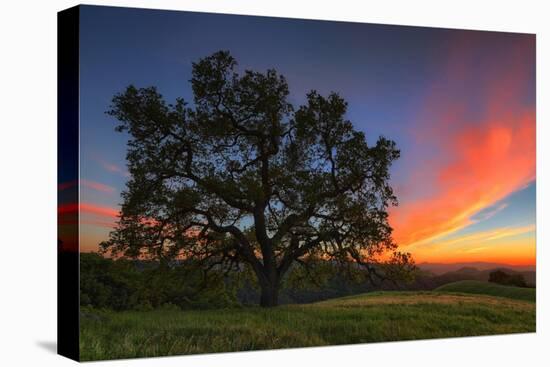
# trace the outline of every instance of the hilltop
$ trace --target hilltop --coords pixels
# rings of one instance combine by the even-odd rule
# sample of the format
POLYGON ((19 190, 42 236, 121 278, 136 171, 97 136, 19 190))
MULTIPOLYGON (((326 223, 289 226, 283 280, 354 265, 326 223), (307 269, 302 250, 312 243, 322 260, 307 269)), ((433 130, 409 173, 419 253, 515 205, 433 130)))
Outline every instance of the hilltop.
POLYGON ((490 274, 491 273, 499 270, 509 275, 520 275, 525 279, 526 283, 533 287, 536 285, 536 272, 528 270, 526 271, 519 271, 516 269, 511 269, 506 267, 500 266, 501 267, 489 268, 481 270, 474 267, 462 267, 455 270, 439 274, 435 274, 429 271, 424 271, 419 274, 415 283, 417 283, 421 289, 433 289, 445 284, 465 280, 472 280, 488 282, 490 274))
POLYGON ((533 288, 523 288, 511 286, 506 286, 498 284, 478 281, 460 281, 458 282, 450 283, 435 289, 439 292, 451 292, 475 294, 482 294, 507 298, 526 301, 535 302, 536 300, 536 290, 533 288))
POLYGON ((440 275, 448 272, 452 272, 464 268, 474 268, 481 271, 485 270, 498 269, 502 268, 505 269, 509 269, 518 272, 534 272, 537 268, 533 265, 514 265, 501 263, 487 262, 467 262, 445 263, 432 263, 425 262, 417 264, 420 269, 431 272, 436 275, 440 275))

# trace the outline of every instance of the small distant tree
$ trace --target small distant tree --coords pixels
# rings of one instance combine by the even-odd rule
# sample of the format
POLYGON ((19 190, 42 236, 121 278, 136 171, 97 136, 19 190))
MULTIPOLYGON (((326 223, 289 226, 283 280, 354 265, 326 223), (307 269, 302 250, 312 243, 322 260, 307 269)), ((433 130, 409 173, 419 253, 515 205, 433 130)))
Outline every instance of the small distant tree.
POLYGON ((364 133, 356 130, 346 118, 347 103, 335 92, 325 97, 314 91, 308 92, 305 104, 296 108, 288 102, 288 86, 285 78, 272 69, 264 73, 247 70, 240 76, 236 71, 236 61, 228 52, 220 51, 193 64, 191 84, 194 96, 192 106, 179 97, 174 104, 167 103, 154 87, 144 88, 129 87, 122 93, 115 96, 109 113, 120 122, 116 130, 129 133, 127 160, 131 177, 124 192, 120 219, 109 240, 101 244, 103 250, 128 256, 153 256, 161 259, 178 257, 198 259, 208 266, 240 271, 243 263, 251 268, 261 289, 261 307, 277 306, 281 281, 292 264, 308 265, 313 258, 336 262, 356 262, 371 275, 382 276, 411 265, 410 255, 398 252, 391 236, 387 208, 398 203, 389 182, 391 165, 400 155, 393 141, 380 136, 374 145, 368 145, 364 133))
POLYGON ((527 284, 522 274, 509 274, 501 270, 497 270, 489 273, 489 282, 499 283, 497 284, 505 285, 521 287, 527 287, 527 284))

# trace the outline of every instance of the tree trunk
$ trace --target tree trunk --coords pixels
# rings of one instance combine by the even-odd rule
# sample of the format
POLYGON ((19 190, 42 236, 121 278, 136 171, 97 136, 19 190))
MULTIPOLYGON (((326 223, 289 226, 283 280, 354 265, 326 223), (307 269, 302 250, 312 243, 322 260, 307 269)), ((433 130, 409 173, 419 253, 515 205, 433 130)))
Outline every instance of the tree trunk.
POLYGON ((261 286, 261 290, 260 307, 273 307, 278 305, 278 295, 279 289, 278 284, 273 285, 268 283, 262 283, 261 286))

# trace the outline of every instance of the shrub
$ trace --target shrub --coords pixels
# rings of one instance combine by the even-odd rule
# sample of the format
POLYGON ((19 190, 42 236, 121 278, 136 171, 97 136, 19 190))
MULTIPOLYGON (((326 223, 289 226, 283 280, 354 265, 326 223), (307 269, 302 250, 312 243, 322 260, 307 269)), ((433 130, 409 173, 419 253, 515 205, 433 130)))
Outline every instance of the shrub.
POLYGON ((522 287, 527 287, 527 284, 522 274, 509 274, 501 270, 497 270, 490 273, 489 278, 489 282, 491 282, 503 285, 522 287))

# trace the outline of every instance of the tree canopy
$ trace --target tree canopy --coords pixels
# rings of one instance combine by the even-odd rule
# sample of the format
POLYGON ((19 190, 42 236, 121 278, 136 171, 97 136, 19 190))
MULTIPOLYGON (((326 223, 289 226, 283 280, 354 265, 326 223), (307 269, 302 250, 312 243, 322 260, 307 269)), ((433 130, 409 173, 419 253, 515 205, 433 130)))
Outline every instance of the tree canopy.
POLYGON ((197 259, 207 266, 239 271, 243 263, 252 269, 262 290, 261 306, 275 306, 282 278, 293 264, 306 265, 312 259, 344 263, 356 262, 366 269, 370 275, 390 274, 394 266, 411 264, 410 254, 399 253, 391 236, 392 230, 388 223, 388 206, 398 204, 390 182, 390 166, 401 154, 393 141, 380 136, 372 146, 368 144, 364 133, 357 130, 346 118, 347 102, 336 93, 323 96, 315 91, 308 92, 306 104, 296 107, 289 102, 289 89, 285 78, 272 69, 264 73, 248 70, 239 74, 236 61, 227 51, 220 51, 193 63, 191 84, 194 98, 191 104, 180 98, 169 104, 155 87, 141 88, 130 86, 123 92, 114 96, 109 113, 119 121, 117 130, 129 133, 127 161, 131 177, 124 192, 120 219, 109 240, 101 244, 102 250, 133 257, 150 256, 162 259, 179 257, 197 259))

